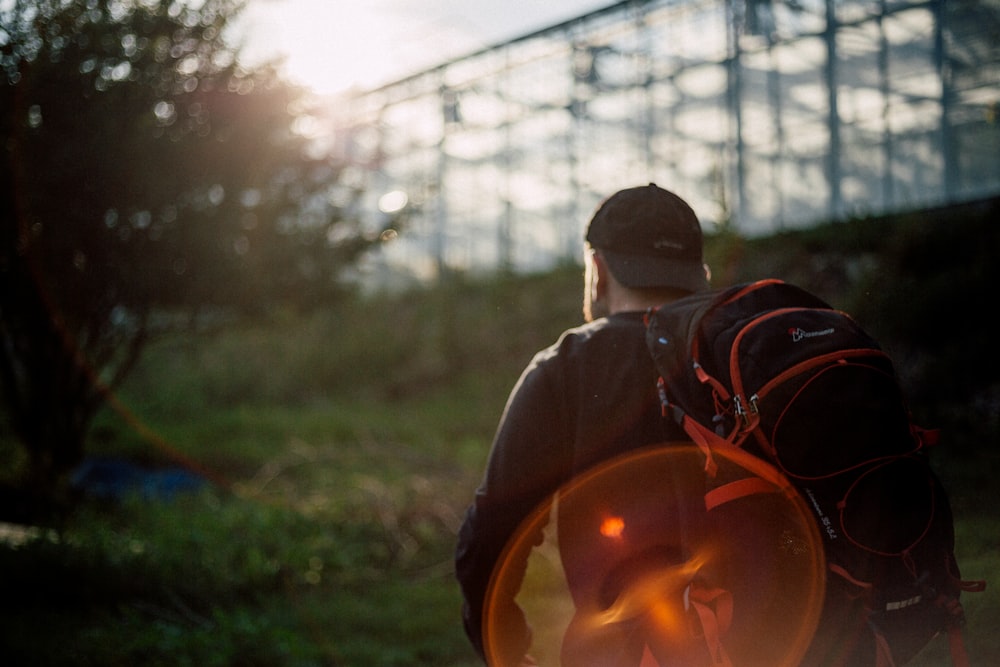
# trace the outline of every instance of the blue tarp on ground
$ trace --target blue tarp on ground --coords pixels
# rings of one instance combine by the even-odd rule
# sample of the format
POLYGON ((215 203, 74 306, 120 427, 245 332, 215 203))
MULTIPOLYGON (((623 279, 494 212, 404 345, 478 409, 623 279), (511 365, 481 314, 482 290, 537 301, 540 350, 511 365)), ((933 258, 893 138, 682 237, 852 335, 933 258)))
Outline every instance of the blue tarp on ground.
POLYGON ((182 493, 200 490, 207 484, 205 478, 189 470, 179 467, 149 468, 122 459, 110 458, 87 458, 71 473, 70 482, 74 488, 92 497, 110 500, 122 500, 128 497, 137 497, 147 500, 169 500, 182 493))

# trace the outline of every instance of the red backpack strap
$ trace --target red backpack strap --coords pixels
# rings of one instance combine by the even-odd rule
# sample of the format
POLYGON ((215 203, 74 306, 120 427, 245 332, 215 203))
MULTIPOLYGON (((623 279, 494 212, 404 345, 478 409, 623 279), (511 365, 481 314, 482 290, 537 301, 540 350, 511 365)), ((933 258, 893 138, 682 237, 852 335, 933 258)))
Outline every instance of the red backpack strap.
MULTIPOLYGON (((703 587, 697 582, 693 582, 687 592, 689 608, 694 612, 690 629, 692 638, 696 639, 700 638, 704 643, 710 657, 712 667, 733 667, 733 663, 725 650, 722 640, 731 627, 733 616, 733 601, 731 592, 725 589, 712 587, 703 587)), ((638 667, 663 667, 654 655, 648 644, 644 648, 638 667)))
MULTIPOLYGON (((954 667, 969 667, 971 663, 965 646, 963 629, 964 621, 964 612, 960 601, 957 597, 951 598, 941 596, 936 602, 952 616, 948 626, 948 637, 950 650, 954 667)), ((982 580, 970 581, 961 580, 956 582, 961 590, 967 592, 981 592, 985 590, 986 582, 982 580)))
POLYGON ((728 441, 702 425, 685 413, 680 419, 681 424, 685 431, 706 457, 705 472, 711 478, 715 478, 718 468, 713 455, 713 449, 732 447, 733 445, 728 441))
POLYGON ((750 495, 776 492, 781 490, 763 477, 752 476, 734 481, 708 491, 705 495, 705 504, 708 511, 728 502, 750 495))
POLYGON ((911 432, 918 442, 921 448, 931 447, 939 444, 941 434, 939 429, 930 429, 911 424, 911 432))
POLYGON ((698 617, 702 634, 711 658, 713 667, 734 667, 723 646, 722 639, 728 631, 731 625, 733 616, 733 601, 731 592, 721 588, 706 588, 693 584, 690 590, 690 602, 698 617))
POLYGON ((876 656, 876 667, 895 667, 895 663, 893 659, 890 647, 886 638, 882 633, 877 630, 873 632, 875 640, 876 656))
POLYGON ((954 667, 969 667, 970 663, 967 651, 965 646, 962 628, 956 624, 949 627, 948 634, 950 650, 954 667))
POLYGON ((959 580, 957 583, 960 589, 965 592, 983 592, 986 587, 986 580, 959 580))

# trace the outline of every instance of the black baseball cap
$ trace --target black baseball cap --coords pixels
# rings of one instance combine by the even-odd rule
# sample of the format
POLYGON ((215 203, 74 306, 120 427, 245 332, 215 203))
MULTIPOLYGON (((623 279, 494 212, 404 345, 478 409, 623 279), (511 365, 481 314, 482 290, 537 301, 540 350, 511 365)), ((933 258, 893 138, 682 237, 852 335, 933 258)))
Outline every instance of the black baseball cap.
POLYGON ((597 209, 588 227, 586 240, 594 248, 600 251, 615 278, 625 286, 634 288, 657 287, 671 287, 695 292, 709 289, 704 267, 702 230, 696 215, 689 205, 677 195, 651 183, 649 185, 621 190, 608 198, 597 209))

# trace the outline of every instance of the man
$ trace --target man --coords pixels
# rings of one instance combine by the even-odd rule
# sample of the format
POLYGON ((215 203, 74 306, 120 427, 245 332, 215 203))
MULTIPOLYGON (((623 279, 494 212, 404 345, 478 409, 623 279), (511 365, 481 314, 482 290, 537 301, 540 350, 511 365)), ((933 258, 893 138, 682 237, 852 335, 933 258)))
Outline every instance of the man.
MULTIPOLYGON (((663 442, 688 439, 672 420, 662 418, 656 387, 657 374, 646 346, 643 317, 646 310, 708 288, 709 271, 703 262, 701 229, 695 213, 679 196, 652 184, 618 191, 599 206, 586 232, 584 311, 585 325, 566 331, 554 345, 536 355, 514 387, 497 430, 484 478, 466 515, 456 552, 456 570, 465 600, 463 615, 466 632, 480 655, 484 655, 482 618, 484 601, 495 564, 521 522, 558 489, 579 474, 622 453, 663 442)), ((523 656, 530 644, 530 631, 515 607, 504 633, 514 638, 511 654, 523 656)), ((566 571, 570 587, 587 586, 583 572, 574 577, 571 565, 566 571)), ((513 658, 532 665, 527 656, 513 658)))

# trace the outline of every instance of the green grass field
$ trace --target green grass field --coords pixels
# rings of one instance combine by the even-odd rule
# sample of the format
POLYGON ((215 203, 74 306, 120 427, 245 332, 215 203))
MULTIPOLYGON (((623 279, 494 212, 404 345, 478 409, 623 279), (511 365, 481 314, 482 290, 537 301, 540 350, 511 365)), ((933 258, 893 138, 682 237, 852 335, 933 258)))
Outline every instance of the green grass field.
MULTIPOLYGON (((92 432, 89 454, 120 457, 147 465, 194 464, 217 483, 169 501, 81 502, 65 524, 31 531, 6 530, 0 545, 0 661, 3 665, 114 665, 457 667, 477 664, 460 628, 458 590, 452 575, 452 551, 461 515, 478 480, 492 433, 509 389, 531 354, 578 320, 578 271, 569 270, 546 277, 455 288, 439 294, 349 304, 313 318, 277 317, 273 322, 221 333, 166 339, 154 345, 119 395, 121 409, 102 412, 92 432)), ((988 472, 996 469, 994 452, 985 467, 965 449, 965 457, 945 467, 959 513, 959 556, 967 577, 1000 581, 1000 516, 988 472)), ((1000 665, 1000 601, 995 588, 967 597, 968 643, 974 666, 1000 665)), ((924 667, 948 664, 946 641, 931 645, 915 663, 924 667)), ((5 471, 19 466, 18 451, 7 444, 0 446, 5 471)))

